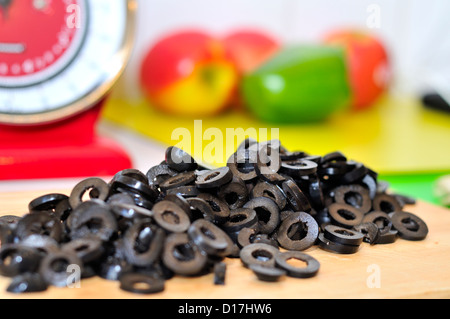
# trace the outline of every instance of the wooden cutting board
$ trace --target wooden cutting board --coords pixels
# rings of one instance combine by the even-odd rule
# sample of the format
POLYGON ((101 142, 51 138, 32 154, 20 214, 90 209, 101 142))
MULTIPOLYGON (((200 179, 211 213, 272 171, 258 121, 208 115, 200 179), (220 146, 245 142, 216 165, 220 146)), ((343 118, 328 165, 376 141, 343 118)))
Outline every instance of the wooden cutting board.
MULTIPOLYGON (((370 246, 364 242, 357 253, 349 255, 341 255, 325 251, 315 246, 305 251, 320 261, 321 267, 317 276, 307 279, 300 279, 285 277, 278 282, 270 283, 259 281, 251 271, 243 267, 239 259, 226 259, 227 268, 225 286, 214 285, 212 274, 191 278, 175 277, 166 281, 164 292, 144 296, 121 291, 118 282, 98 278, 82 279, 80 288, 61 288, 51 287, 45 292, 19 295, 7 293, 6 290, 11 278, 0 277, 0 298, 5 299, 21 298, 58 299, 74 299, 78 298, 91 299, 139 298, 214 299, 293 299, 316 298, 450 298, 450 209, 430 205, 424 202, 419 202, 404 209, 420 216, 429 226, 429 234, 425 240, 416 242, 399 239, 394 244, 370 246), (373 285, 379 282, 379 288, 373 285), (372 281, 377 275, 377 281, 372 281)), ((68 190, 52 189, 51 190, 8 193, 0 193, 0 215, 22 215, 27 212, 28 202, 38 196, 52 192, 58 192, 68 194, 68 190)))

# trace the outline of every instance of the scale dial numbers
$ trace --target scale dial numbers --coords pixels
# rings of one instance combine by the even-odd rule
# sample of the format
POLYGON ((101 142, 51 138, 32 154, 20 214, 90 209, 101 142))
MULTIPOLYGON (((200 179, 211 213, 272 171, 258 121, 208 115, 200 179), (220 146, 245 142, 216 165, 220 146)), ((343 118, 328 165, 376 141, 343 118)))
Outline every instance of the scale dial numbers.
POLYGON ((109 90, 123 69, 131 49, 132 21, 135 2, 130 0, 0 0, 0 122, 8 124, 34 124, 50 122, 65 118, 85 110, 100 100, 109 90))

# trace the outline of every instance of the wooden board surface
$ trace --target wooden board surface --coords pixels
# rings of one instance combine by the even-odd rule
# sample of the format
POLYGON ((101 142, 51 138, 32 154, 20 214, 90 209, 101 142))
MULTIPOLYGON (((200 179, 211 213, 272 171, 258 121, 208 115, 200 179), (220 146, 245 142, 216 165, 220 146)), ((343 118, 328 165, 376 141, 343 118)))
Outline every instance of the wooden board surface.
MULTIPOLYGON (((350 255, 341 255, 325 251, 315 246, 305 251, 320 261, 321 267, 317 276, 307 279, 300 279, 285 277, 274 283, 260 282, 250 270, 243 267, 239 259, 226 259, 227 266, 226 281, 224 286, 213 285, 213 275, 209 274, 201 277, 190 278, 176 277, 166 281, 165 290, 160 293, 144 296, 121 291, 118 282, 97 278, 82 279, 80 288, 63 288, 51 287, 45 292, 19 295, 7 293, 6 288, 11 278, 0 277, 0 298, 5 299, 19 298, 60 299, 84 298, 89 299, 140 298, 195 299, 203 298, 210 299, 220 298, 231 299, 267 299, 342 298, 450 298, 450 210, 423 202, 418 203, 405 209, 420 216, 429 226, 429 234, 425 240, 416 242, 399 239, 394 244, 373 246, 363 243, 357 253, 350 255), (373 280, 378 273, 379 287, 373 287, 373 280)), ((27 212, 28 202, 38 196, 50 192, 60 192, 68 194, 67 190, 54 190, 13 193, 0 193, 0 215, 21 215, 27 212)))

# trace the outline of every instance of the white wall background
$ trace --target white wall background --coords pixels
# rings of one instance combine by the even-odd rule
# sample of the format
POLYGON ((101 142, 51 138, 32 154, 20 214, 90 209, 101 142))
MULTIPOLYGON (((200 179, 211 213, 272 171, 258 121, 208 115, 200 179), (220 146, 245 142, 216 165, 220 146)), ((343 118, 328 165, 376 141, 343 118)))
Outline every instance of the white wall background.
POLYGON ((116 93, 124 97, 133 99, 140 97, 137 74, 143 55, 154 42, 166 33, 186 27, 195 27, 204 28, 214 33, 221 34, 240 27, 258 27, 272 34, 286 44, 320 40, 321 36, 332 29, 346 26, 364 28, 380 36, 384 41, 389 49, 394 66, 395 83, 393 91, 413 93, 423 88, 430 81, 439 81, 440 87, 450 88, 450 0, 276 0, 138 0, 139 5, 136 24, 137 28, 134 53, 124 76, 119 83, 116 93))

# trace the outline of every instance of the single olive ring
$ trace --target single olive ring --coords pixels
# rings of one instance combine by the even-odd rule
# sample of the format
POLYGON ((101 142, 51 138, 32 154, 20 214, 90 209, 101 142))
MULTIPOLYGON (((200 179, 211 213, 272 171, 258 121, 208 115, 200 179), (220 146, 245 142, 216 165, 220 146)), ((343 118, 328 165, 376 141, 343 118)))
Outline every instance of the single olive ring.
MULTIPOLYGON (((355 164, 354 168, 350 170, 343 175, 341 179, 343 184, 352 184, 362 180, 367 173, 368 172, 368 168, 361 163, 355 163, 355 164)), ((348 161, 347 164, 348 165, 350 161, 348 161)))
POLYGON ((17 225, 17 224, 21 219, 22 218, 21 216, 11 215, 3 215, 5 216, 0 216, 0 225, 3 225, 11 229, 14 229, 17 225))
POLYGON ((202 199, 207 202, 210 206, 212 211, 211 220, 215 223, 221 224, 226 222, 227 221, 230 214, 230 210, 226 202, 220 199, 216 196, 209 193, 201 193, 196 197, 202 199))
POLYGON ((236 233, 236 238, 239 231, 244 228, 252 228, 256 229, 258 226, 258 219, 255 210, 248 208, 239 208, 231 211, 229 218, 221 227, 223 229, 229 234, 232 233, 236 233))
POLYGON ((152 167, 147 171, 146 175, 148 180, 148 184, 151 185, 157 186, 161 183, 168 178, 177 174, 178 173, 177 171, 170 168, 166 163, 163 163, 152 167))
POLYGON ((184 186, 179 186, 172 188, 167 189, 165 192, 166 196, 169 195, 179 195, 183 197, 184 198, 189 198, 198 196, 200 193, 199 189, 194 185, 182 185, 184 186))
POLYGON ((288 180, 282 183, 282 188, 285 194, 286 194, 287 200, 292 207, 296 211, 300 211, 309 212, 311 209, 311 205, 308 199, 301 190, 295 182, 291 180, 288 180))
POLYGON ((425 222, 420 218, 416 215, 408 212, 400 211, 402 212, 394 212, 390 217, 394 228, 398 231, 398 235, 402 238, 408 240, 422 240, 427 237, 428 232, 428 228, 425 222))
POLYGON ((310 215, 304 212, 296 212, 289 215, 281 224, 277 232, 277 240, 281 247, 286 249, 299 251, 304 250, 314 245, 319 234, 319 227, 315 219, 310 215), (299 224, 299 227, 292 227, 299 224), (295 230, 291 234, 290 230, 295 230))
POLYGON ((166 238, 162 254, 162 260, 165 266, 179 275, 185 276, 198 275, 205 267, 208 259, 206 254, 197 246, 192 242, 187 233, 172 233, 166 238))
POLYGON ((265 197, 258 197, 252 199, 245 204, 243 208, 249 208, 255 210, 259 223, 259 231, 262 233, 268 234, 274 231, 278 225, 280 220, 279 207, 274 201, 269 198, 265 197))
POLYGON ((334 196, 335 202, 340 203, 348 204, 360 210, 364 214, 368 213, 372 207, 372 200, 370 199, 370 195, 369 190, 360 185, 356 184, 352 184, 348 185, 344 185, 337 187, 334 191, 334 196))
POLYGON ((318 272, 320 268, 320 264, 317 259, 307 254, 297 251, 288 251, 286 252, 281 252, 275 256, 275 261, 276 265, 286 271, 287 275, 292 277, 301 278, 309 278, 315 276, 318 272), (307 267, 296 267, 286 262, 291 259, 297 259, 307 263, 307 267))
POLYGON ((369 191, 369 196, 372 201, 375 197, 377 193, 377 183, 376 178, 369 174, 366 174, 360 183, 365 186, 369 191))
POLYGON ((271 183, 280 183, 285 181, 285 177, 279 174, 278 173, 281 167, 280 151, 270 145, 260 147, 256 157, 255 171, 260 178, 271 183))
POLYGON ((208 254, 213 255, 222 256, 227 254, 231 240, 227 234, 220 228, 211 222, 205 219, 198 219, 192 223, 187 231, 189 237, 197 246, 208 254))
POLYGON ((257 178, 258 175, 255 169, 255 165, 257 161, 257 151, 249 149, 240 149, 234 153, 230 156, 227 162, 227 166, 231 171, 233 175, 239 177, 245 182, 249 182, 257 178))
POLYGON ((322 165, 328 164, 334 162, 346 162, 347 160, 347 158, 342 152, 338 151, 334 151, 329 153, 328 153, 323 156, 322 157, 320 163, 322 165))
POLYGON ((124 217, 122 218, 132 219, 138 217, 152 217, 154 216, 154 212, 152 210, 136 205, 133 200, 133 203, 117 202, 113 204, 110 204, 110 208, 113 213, 118 217, 124 217))
POLYGON ((190 206, 187 200, 180 194, 174 193, 172 194, 166 194, 164 198, 164 200, 169 201, 174 203, 186 212, 186 214, 189 214, 190 212, 190 206))
POLYGON ((82 201, 83 196, 87 190, 91 189, 95 189, 97 194, 97 198, 101 200, 106 200, 110 192, 110 188, 108 184, 102 179, 96 177, 92 177, 83 180, 76 184, 74 188, 73 188, 69 197, 69 202, 72 209, 75 209, 82 201))
POLYGON ((31 235, 36 234, 44 234, 52 238, 58 242, 60 242, 62 238, 63 232, 63 228, 60 220, 56 216, 49 212, 45 211, 36 211, 38 212, 29 213, 23 216, 18 222, 15 228, 15 234, 18 239, 22 240, 31 235))
POLYGON ((61 251, 68 251, 77 255, 83 263, 88 263, 99 258, 103 254, 104 250, 103 243, 98 237, 94 236, 85 237, 76 239, 69 242, 65 243, 61 246, 61 251))
POLYGON ((186 171, 188 172, 184 172, 180 173, 168 178, 163 182, 159 185, 159 186, 162 191, 166 191, 169 189, 187 185, 192 183, 195 181, 196 177, 195 173, 192 171, 186 171))
POLYGON ((302 176, 306 176, 317 173, 318 164, 310 160, 306 160, 302 158, 296 160, 282 161, 280 171, 289 175, 297 178, 302 176))
POLYGON ((287 202, 285 194, 279 186, 265 181, 259 181, 253 188, 251 192, 251 196, 252 198, 261 197, 267 197, 275 201, 275 202, 278 206, 280 210, 284 208, 285 207, 287 202))
POLYGON ((198 165, 192 156, 185 151, 175 146, 171 146, 166 149, 165 156, 165 160, 167 164, 170 168, 179 172, 190 171, 197 169, 198 165))
POLYGON ((59 287, 66 287, 70 281, 73 270, 77 271, 81 274, 83 267, 83 263, 74 252, 65 251, 61 251, 45 256, 42 261, 40 265, 39 272, 47 284, 52 285, 59 287))
POLYGON ((278 281, 281 277, 285 276, 287 272, 281 268, 275 267, 264 266, 259 264, 253 264, 249 266, 249 267, 257 277, 259 280, 269 282, 274 282, 278 281))
POLYGON ((222 186, 218 189, 217 195, 219 198, 227 203, 230 209, 236 209, 241 207, 247 202, 248 196, 248 192, 247 187, 244 181, 240 178, 236 176, 233 176, 232 181, 229 183, 222 186))
POLYGON ((214 188, 219 187, 226 184, 232 180, 233 175, 231 171, 228 167, 222 167, 212 170, 208 170, 200 175, 197 176, 195 183, 196 186, 201 189, 208 188, 214 188))
POLYGON ((155 293, 163 291, 165 287, 165 283, 164 279, 153 275, 149 275, 144 273, 125 273, 119 278, 120 284, 120 289, 130 292, 140 294, 148 294, 155 293))
POLYGON ((108 241, 113 236, 117 230, 117 221, 109 206, 103 202, 90 200, 92 201, 85 202, 72 211, 69 221, 70 229, 69 235, 71 239, 81 238, 87 235, 94 235, 104 241, 108 241))
POLYGON ((203 219, 203 218, 208 220, 211 221, 213 220, 213 211, 210 205, 204 200, 200 198, 196 197, 191 197, 193 198, 187 198, 187 202, 188 202, 190 206, 190 210, 189 214, 191 222, 192 222, 198 219, 203 219))
POLYGON ((326 238, 325 237, 323 233, 319 233, 318 239, 319 247, 327 251, 328 251, 340 254, 352 254, 357 252, 360 246, 358 245, 346 245, 337 243, 330 240, 326 238))
POLYGON ((0 274, 7 277, 13 277, 20 274, 27 272, 35 272, 38 268, 42 258, 42 256, 37 249, 16 243, 9 244, 2 244, 0 251, 0 274))
POLYGON ((342 203, 334 203, 328 206, 328 210, 331 218, 339 225, 345 227, 350 228, 361 223, 363 220, 364 216, 363 212, 351 205, 342 203))
POLYGON ((159 202, 154 205, 152 210, 154 215, 153 217, 155 221, 158 225, 164 229, 169 232, 178 232, 178 233, 187 231, 190 225, 190 220, 188 214, 179 206, 173 202, 164 200, 159 202))
POLYGON ((312 203, 316 209, 321 209, 325 207, 326 206, 325 202, 325 198, 323 188, 322 182, 317 174, 313 174, 308 177, 308 181, 309 185, 308 186, 309 196, 311 200, 312 203))
POLYGON ((363 216, 362 224, 363 223, 369 222, 373 223, 379 228, 380 234, 386 233, 390 231, 392 227, 392 222, 390 216, 386 213, 382 211, 373 211, 363 216))
POLYGON ((41 292, 47 289, 48 285, 39 273, 34 273, 28 272, 15 276, 6 289, 8 292, 15 293, 20 293, 41 292))
POLYGON ((165 234, 163 229, 153 223, 150 218, 145 218, 137 221, 126 231, 123 242, 124 248, 124 256, 130 264, 138 266, 143 266, 151 264, 156 261, 162 251, 165 234))
POLYGON ((237 237, 237 243, 239 247, 243 247, 249 245, 253 243, 253 239, 256 234, 257 234, 258 230, 259 229, 255 228, 244 227, 238 232, 237 237))
POLYGON ((349 229, 341 227, 334 225, 327 225, 324 229, 324 234, 325 238, 330 240, 336 243, 347 245, 353 245, 358 246, 362 243, 364 236, 363 234, 354 230, 349 229))
POLYGON ((130 193, 135 196, 138 195, 152 202, 156 200, 159 194, 155 187, 141 181, 125 175, 123 175, 116 178, 110 187, 112 192, 116 191, 120 188, 125 190, 126 192, 130 193))
POLYGON ((397 212, 401 211, 403 207, 396 197, 392 195, 384 193, 380 193, 382 194, 377 194, 373 200, 373 209, 377 211, 382 211, 386 213, 397 212))
POLYGON ((131 263, 128 263, 126 259, 120 257, 112 256, 108 256, 104 262, 100 263, 98 273, 98 275, 102 278, 113 281, 119 280, 120 277, 124 274, 133 271, 134 267, 131 263))
POLYGON ((52 193, 40 196, 29 202, 28 207, 28 208, 30 212, 35 211, 39 211, 54 210, 58 204, 59 203, 64 200, 66 200, 70 197, 66 195, 58 193, 52 193))
POLYGON ((275 234, 271 236, 267 234, 262 234, 260 233, 255 235, 251 237, 252 243, 262 243, 270 245, 278 249, 279 249, 279 245, 275 238, 276 236, 275 234))
POLYGON ((363 236, 363 241, 368 243, 372 245, 375 244, 379 235, 379 229, 377 225, 371 222, 365 222, 360 224, 353 227, 354 230, 359 232, 364 235, 363 236))
POLYGON ((121 176, 127 176, 135 179, 140 181, 145 184, 149 184, 149 182, 148 178, 144 173, 137 169, 131 168, 127 169, 124 169, 120 171, 115 174, 110 182, 110 184, 115 181, 115 180, 121 176))
POLYGON ((240 252, 240 258, 242 262, 245 267, 249 267, 256 264, 264 266, 271 267, 275 266, 275 258, 280 252, 278 249, 270 245, 262 243, 253 243, 243 247, 240 252))

